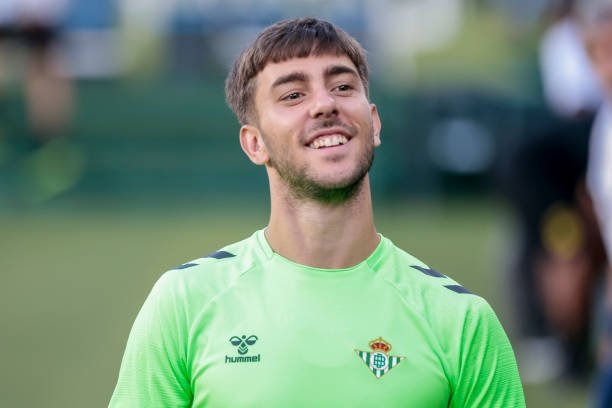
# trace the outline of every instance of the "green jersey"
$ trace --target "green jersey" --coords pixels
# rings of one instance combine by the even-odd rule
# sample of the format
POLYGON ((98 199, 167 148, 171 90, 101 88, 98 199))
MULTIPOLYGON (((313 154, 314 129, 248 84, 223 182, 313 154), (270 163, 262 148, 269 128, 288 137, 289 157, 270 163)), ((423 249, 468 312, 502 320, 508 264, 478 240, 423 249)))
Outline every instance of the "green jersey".
POLYGON ((157 282, 138 315, 129 337, 115 390, 110 403, 111 407, 404 407, 524 407, 525 403, 515 358, 506 334, 488 303, 393 245, 391 241, 382 236, 376 250, 364 261, 354 267, 330 270, 299 265, 273 252, 261 230, 249 238, 167 272, 157 282))

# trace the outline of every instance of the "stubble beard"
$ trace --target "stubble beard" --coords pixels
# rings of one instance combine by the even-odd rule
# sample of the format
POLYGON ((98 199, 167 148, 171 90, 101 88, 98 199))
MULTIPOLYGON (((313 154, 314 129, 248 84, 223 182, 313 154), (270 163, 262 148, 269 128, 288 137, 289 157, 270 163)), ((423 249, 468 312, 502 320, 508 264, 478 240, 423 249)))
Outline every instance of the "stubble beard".
MULTIPOLYGON (((279 175, 285 182, 289 188, 289 191, 292 197, 298 200, 314 201, 328 205, 337 206, 348 202, 357 196, 363 185, 363 183, 373 163, 374 157, 374 144, 368 144, 367 148, 361 156, 351 176, 343 181, 334 183, 327 183, 314 179, 308 172, 306 166, 302 167, 296 167, 290 161, 286 159, 287 155, 276 152, 271 152, 276 154, 272 154, 269 161, 269 165, 276 170, 279 175)), ((373 138, 373 129, 372 129, 370 138, 373 138)))

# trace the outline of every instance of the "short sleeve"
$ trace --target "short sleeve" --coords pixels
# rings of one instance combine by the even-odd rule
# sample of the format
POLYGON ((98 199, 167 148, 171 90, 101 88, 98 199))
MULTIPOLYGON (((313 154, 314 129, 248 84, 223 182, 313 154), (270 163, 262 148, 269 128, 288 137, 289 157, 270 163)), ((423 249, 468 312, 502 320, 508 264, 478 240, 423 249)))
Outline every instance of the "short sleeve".
POLYGON ((525 400, 515 357, 508 338, 501 325, 490 306, 483 299, 478 298, 464 320, 463 329, 457 364, 458 370, 450 407, 454 408, 473 407, 502 408, 525 407, 525 400))
POLYGON ((166 273, 156 283, 137 316, 130 333, 122 361, 117 383, 108 407, 186 407, 191 405, 192 396, 187 369, 185 347, 188 330, 184 309, 176 285, 170 274, 166 273))

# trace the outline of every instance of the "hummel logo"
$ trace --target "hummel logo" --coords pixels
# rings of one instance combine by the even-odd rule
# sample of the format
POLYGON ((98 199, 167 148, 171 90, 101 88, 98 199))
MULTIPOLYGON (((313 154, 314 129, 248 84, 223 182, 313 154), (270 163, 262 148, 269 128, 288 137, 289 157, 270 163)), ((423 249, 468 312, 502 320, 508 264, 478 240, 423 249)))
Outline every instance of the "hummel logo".
POLYGON ((244 334, 240 337, 236 336, 231 337, 229 340, 231 344, 238 347, 237 352, 242 355, 246 354, 248 351, 248 346, 254 345, 258 339, 256 335, 252 335, 247 338, 244 334))
POLYGON ((260 362, 260 353, 255 356, 245 356, 249 351, 248 347, 253 345, 257 342, 258 338, 257 336, 253 335, 247 337, 245 334, 240 337, 236 336, 232 336, 229 341, 232 345, 237 347, 237 352, 241 355, 233 357, 225 355, 225 363, 260 362))

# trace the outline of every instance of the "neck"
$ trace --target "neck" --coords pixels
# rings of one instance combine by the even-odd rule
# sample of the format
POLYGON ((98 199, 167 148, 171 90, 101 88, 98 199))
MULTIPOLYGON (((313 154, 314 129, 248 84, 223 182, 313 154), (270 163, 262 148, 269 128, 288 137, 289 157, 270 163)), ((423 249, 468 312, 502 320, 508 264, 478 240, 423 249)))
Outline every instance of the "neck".
POLYGON ((356 265, 368 257, 375 249, 379 241, 374 224, 369 181, 367 175, 358 191, 351 199, 344 203, 330 205, 307 199, 298 199, 282 194, 271 183, 271 212, 270 221, 266 231, 266 237, 270 245, 275 252, 295 262, 308 266, 331 269, 344 268, 356 265))

